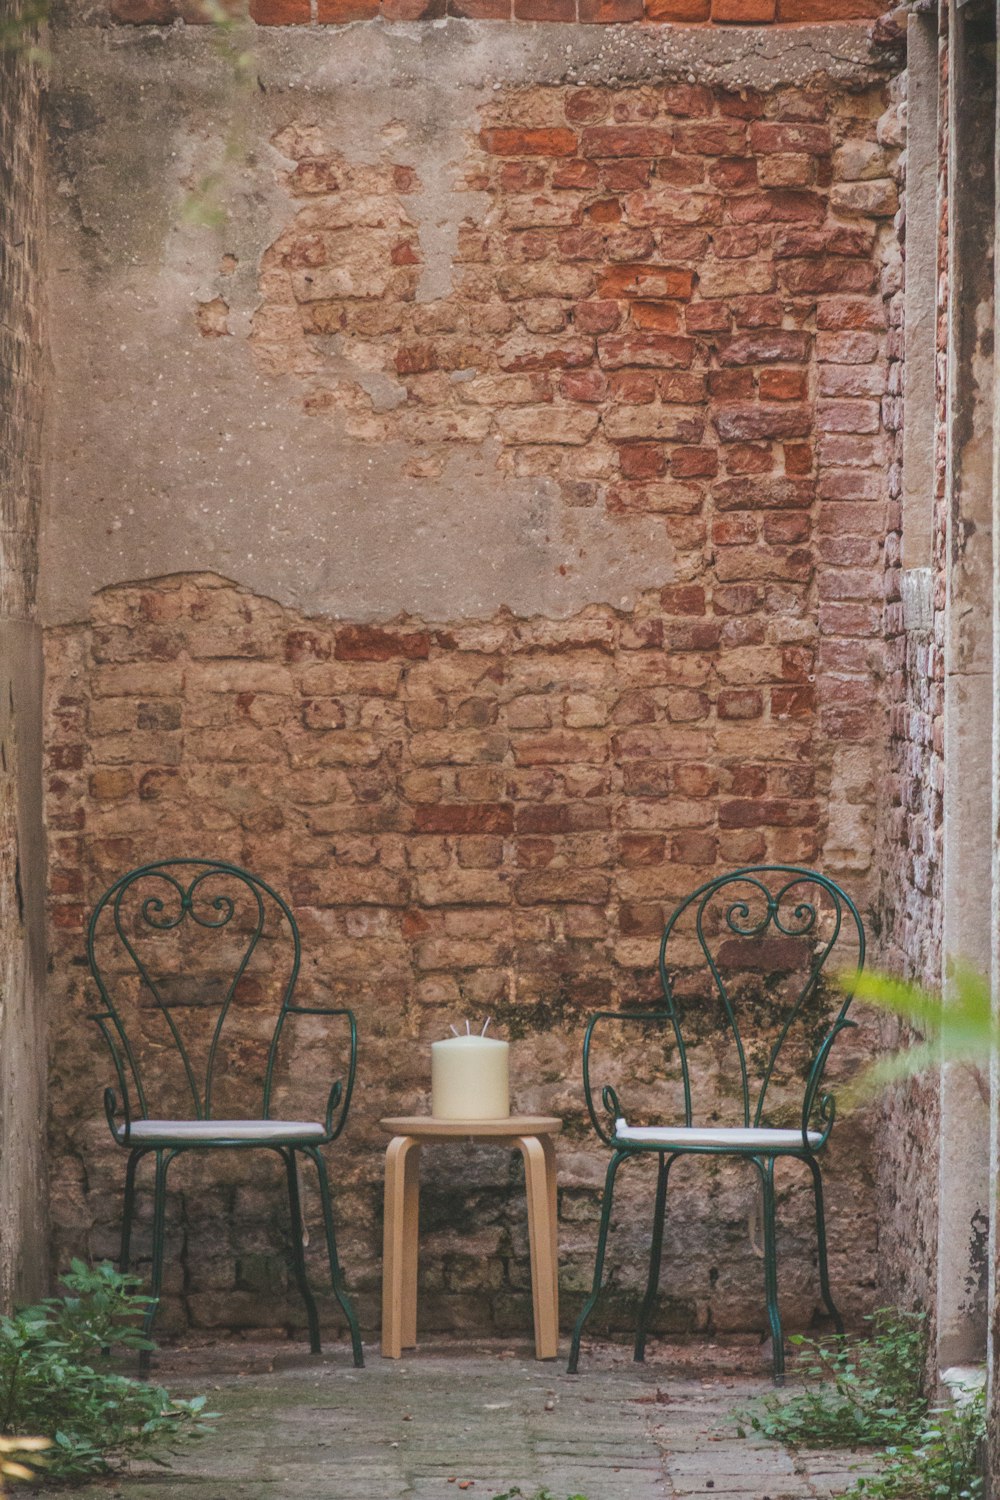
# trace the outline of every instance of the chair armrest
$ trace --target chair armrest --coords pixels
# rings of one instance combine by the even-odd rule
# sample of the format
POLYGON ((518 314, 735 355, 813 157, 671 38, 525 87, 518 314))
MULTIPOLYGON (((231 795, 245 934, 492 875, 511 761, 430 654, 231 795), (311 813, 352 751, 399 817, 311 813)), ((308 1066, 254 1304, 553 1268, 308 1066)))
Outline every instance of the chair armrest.
MULTIPOLYGON (((290 1015, 306 1015, 343 1018, 347 1020, 350 1034, 350 1058, 346 1081, 342 1077, 334 1081, 330 1089, 325 1110, 326 1144, 338 1138, 345 1125, 356 1079, 358 1038, 356 1020, 353 1011, 348 1008, 340 1008, 317 1006, 289 1005, 286 1013, 290 1015)), ((265 1117, 269 1116, 270 1094, 270 1079, 265 1104, 265 1117)))
POLYGON ((601 1101, 605 1115, 611 1119, 611 1134, 607 1129, 606 1123, 602 1123, 595 1106, 590 1066, 590 1056, 593 1034, 599 1024, 609 1020, 629 1022, 639 1021, 643 1022, 674 1021, 670 1012, 645 1010, 625 1011, 605 1010, 594 1014, 587 1025, 583 1046, 583 1079, 587 1106, 591 1121, 597 1134, 606 1145, 613 1146, 614 1122, 625 1114, 614 1087, 606 1084, 601 1091, 601 1101))
POLYGON ((108 1023, 114 1023, 114 1017, 107 1013, 94 1013, 88 1017, 96 1023, 107 1045, 113 1059, 120 1095, 120 1112, 119 1107, 119 1096, 113 1087, 106 1088, 103 1095, 105 1114, 113 1137, 117 1144, 129 1145, 132 1119, 132 1112, 125 1063, 108 1023))
POLYGON ((836 1115, 836 1100, 832 1093, 819 1093, 830 1052, 841 1031, 858 1026, 854 1021, 839 1017, 825 1037, 812 1063, 805 1092, 801 1124, 804 1149, 812 1153, 819 1151, 824 1147, 832 1130, 836 1115), (810 1120, 817 1105, 819 1113, 818 1123, 821 1131, 821 1139, 817 1144, 809 1141, 810 1120))

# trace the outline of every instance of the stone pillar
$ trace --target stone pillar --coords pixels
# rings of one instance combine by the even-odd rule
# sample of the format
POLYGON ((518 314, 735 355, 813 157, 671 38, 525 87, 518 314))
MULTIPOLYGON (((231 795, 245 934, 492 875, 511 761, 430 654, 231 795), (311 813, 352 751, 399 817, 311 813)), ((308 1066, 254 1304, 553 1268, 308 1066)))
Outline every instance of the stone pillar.
POLYGON ((45 970, 41 720, 42 657, 40 629, 34 618, 40 464, 40 320, 39 241, 42 209, 38 78, 27 49, 32 34, 16 25, 22 10, 16 0, 4 0, 0 7, 7 45, 0 53, 0 158, 5 164, 0 236, 4 274, 0 284, 0 426, 4 457, 0 473, 0 1308, 44 1291, 46 1256, 44 1201, 45 970))
MULTIPOLYGON (((985 972, 991 968, 991 898, 993 838, 990 816, 992 709, 993 278, 994 186, 992 19, 972 6, 956 8, 951 18, 949 86, 949 291, 946 496, 947 508, 947 613, 945 649, 943 903, 944 988, 951 987, 951 966, 959 961, 985 972)), ((938 1358, 940 1368, 981 1358, 986 1336, 987 1234, 990 1190, 988 1078, 967 1064, 943 1067, 940 1082, 941 1138, 939 1165, 938 1358)))

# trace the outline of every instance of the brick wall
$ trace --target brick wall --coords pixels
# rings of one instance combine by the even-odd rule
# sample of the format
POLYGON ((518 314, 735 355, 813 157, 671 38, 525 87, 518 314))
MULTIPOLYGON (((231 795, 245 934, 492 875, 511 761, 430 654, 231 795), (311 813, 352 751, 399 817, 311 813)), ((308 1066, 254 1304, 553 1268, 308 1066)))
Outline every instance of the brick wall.
MULTIPOLYGON (((229 9, 234 16, 246 16, 259 26, 343 25, 380 17, 389 21, 435 20, 447 15, 477 20, 504 20, 617 24, 644 21, 652 23, 710 23, 715 26, 870 21, 883 13, 883 0, 247 0, 230 0, 229 9)), ((213 18, 200 0, 110 0, 108 16, 117 23, 138 25, 204 24, 213 18)))
MULTIPOLYGON (((876 138, 884 90, 778 89, 765 93, 655 86, 499 89, 483 109, 457 184, 484 206, 461 230, 450 292, 426 300, 414 294, 425 249, 406 212, 422 163, 393 149, 359 161, 313 121, 297 121, 274 137, 291 216, 260 258, 257 311, 249 327, 230 326, 225 298, 190 310, 208 349, 246 339, 257 368, 339 442, 397 456, 409 475, 432 478, 459 447, 480 455, 483 471, 553 481, 567 514, 649 515, 662 542, 665 580, 627 609, 595 604, 561 618, 502 610, 485 619, 332 620, 305 614, 208 573, 121 584, 95 595, 90 620, 49 630, 48 808, 58 1033, 53 1073, 57 1251, 113 1252, 120 1169, 98 1114, 99 1051, 88 1043, 80 935, 88 906, 115 875, 142 859, 210 850, 259 870, 291 898, 302 924, 312 988, 357 1006, 364 1038, 362 1088, 342 1161, 344 1254, 371 1328, 377 1311, 381 1113, 426 1101, 427 1044, 468 1006, 516 1037, 515 1103, 568 1117, 560 1164, 565 1287, 577 1294, 589 1277, 603 1160, 583 1121, 577 1058, 585 1011, 651 994, 657 934, 674 901, 716 870, 758 858, 820 863, 864 901, 873 883, 875 774, 884 726, 870 699, 884 591, 886 311, 879 279, 891 256, 892 150, 876 138)), ((242 1157, 200 1178, 178 1171, 169 1293, 174 1325, 260 1325, 262 1290, 277 1291, 275 1322, 299 1317, 284 1295, 280 1194, 242 1157)), ((430 1182, 424 1264, 428 1324, 513 1329, 528 1316, 524 1225, 504 1159, 456 1151, 430 1182)), ((666 1317, 674 1327, 762 1327, 759 1264, 745 1242, 754 1197, 739 1172, 680 1173, 666 1317)), ((831 1159, 833 1274, 852 1316, 870 1305, 876 1273, 870 1151, 863 1121, 842 1121, 831 1159)), ((808 1325, 817 1302, 805 1185, 788 1175, 782 1255, 789 1320, 808 1325)), ((640 1283, 649 1184, 636 1176, 625 1192, 614 1322, 640 1283)), ((318 1091, 327 1070, 323 1058, 304 1069, 318 1091)))

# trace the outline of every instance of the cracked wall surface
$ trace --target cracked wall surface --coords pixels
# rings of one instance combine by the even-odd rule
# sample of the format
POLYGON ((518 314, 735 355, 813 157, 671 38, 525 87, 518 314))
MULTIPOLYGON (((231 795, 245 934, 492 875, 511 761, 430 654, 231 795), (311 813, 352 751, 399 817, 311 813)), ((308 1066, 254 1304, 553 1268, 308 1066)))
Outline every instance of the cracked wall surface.
MULTIPOLYGON (((48 630, 47 781, 58 1036, 53 1073, 57 1253, 108 1253, 116 1227, 119 1161, 98 1111, 79 946, 89 904, 132 862, 209 851, 254 867, 294 901, 317 981, 360 1009, 365 1074, 343 1170, 346 1253, 369 1325, 377 1307, 381 1112, 423 1099, 423 1052, 456 1006, 492 1007, 519 1041, 519 1101, 565 1114, 562 1221, 568 1307, 586 1282, 603 1163, 582 1114, 577 1057, 585 1009, 649 994, 658 932, 675 899, 720 869, 760 859, 820 864, 865 904, 872 887, 875 785, 884 725, 870 698, 880 660, 885 495, 886 276, 893 274, 894 148, 877 137, 886 94, 859 27, 798 27, 784 47, 764 28, 632 35, 627 28, 494 28, 453 22, 302 34, 271 29, 257 42, 251 90, 240 92, 204 30, 68 26, 57 35, 52 113, 57 190, 52 283, 60 307, 41 591, 48 630)), ((275 1322, 291 1324, 279 1202, 252 1165, 225 1163, 206 1177, 178 1175, 169 1313, 174 1327, 259 1325, 261 1288, 275 1290, 275 1322)), ((527 1306, 523 1234, 504 1169, 477 1156, 466 1192, 441 1175, 437 1228, 424 1257, 428 1317, 436 1327, 518 1327, 527 1306)), ((754 1195, 738 1173, 682 1181, 680 1218, 703 1244, 664 1302, 665 1327, 761 1327, 754 1195)), ((867 1126, 846 1121, 832 1165, 834 1261, 847 1309, 858 1316, 874 1299, 876 1244, 867 1126)), ((801 1183, 786 1183, 789 1318, 807 1326, 816 1314, 811 1220, 801 1183)), ((640 1231, 624 1236, 609 1322, 628 1322, 642 1275, 640 1231)), ((702 1050, 709 1098, 727 1104, 723 1065, 707 1041, 702 1050)), ((330 1060, 318 1050, 302 1078, 317 1085, 330 1060)), ((640 1217, 647 1183, 628 1188, 640 1217)))

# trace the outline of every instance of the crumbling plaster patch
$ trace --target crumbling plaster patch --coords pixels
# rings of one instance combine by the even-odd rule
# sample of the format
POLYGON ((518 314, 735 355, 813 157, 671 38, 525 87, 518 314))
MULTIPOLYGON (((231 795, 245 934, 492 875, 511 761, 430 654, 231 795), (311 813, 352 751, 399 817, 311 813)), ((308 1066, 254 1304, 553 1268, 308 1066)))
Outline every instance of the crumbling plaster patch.
MULTIPOLYGON (((514 29, 453 21, 427 26, 366 25, 333 31, 256 35, 258 87, 239 101, 240 148, 224 168, 225 228, 218 232, 183 220, 192 186, 222 158, 229 78, 208 36, 179 29, 122 36, 71 27, 56 34, 53 112, 60 165, 53 287, 58 308, 49 496, 43 546, 41 609, 48 623, 81 618, 94 591, 115 580, 211 566, 298 608, 363 619, 386 618, 405 610, 436 618, 488 614, 503 604, 524 613, 569 614, 594 601, 627 607, 641 589, 671 581, 671 554, 657 518, 564 510, 550 478, 498 476, 491 446, 445 456, 439 474, 404 475, 408 445, 369 447, 338 440, 279 393, 281 383, 255 369, 244 338, 259 299, 257 267, 290 213, 268 141, 294 118, 321 117, 341 133, 353 160, 376 159, 400 131, 420 149, 421 187, 412 206, 424 250, 419 297, 434 298, 446 292, 458 222, 477 207, 478 194, 455 192, 451 166, 482 105, 501 86, 569 81, 623 82, 665 77, 761 88, 824 77, 858 87, 874 77, 858 27, 811 27, 780 38, 749 28, 709 36, 685 30, 537 26, 514 29), (233 339, 201 339, 193 310, 219 296, 226 300, 233 339)), ((367 381, 375 405, 392 408, 392 382, 383 376, 367 381)))

